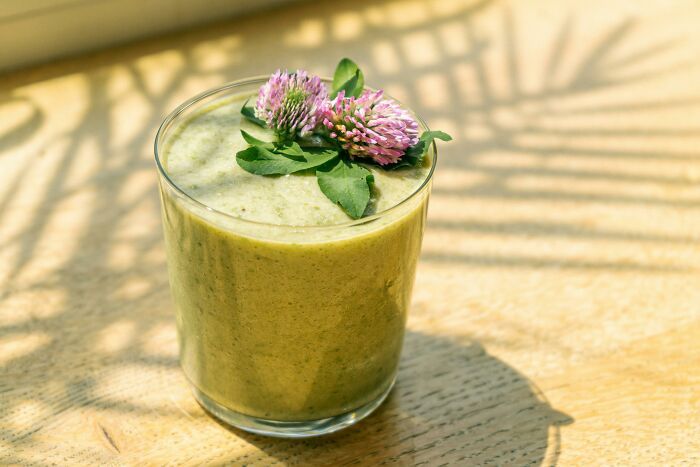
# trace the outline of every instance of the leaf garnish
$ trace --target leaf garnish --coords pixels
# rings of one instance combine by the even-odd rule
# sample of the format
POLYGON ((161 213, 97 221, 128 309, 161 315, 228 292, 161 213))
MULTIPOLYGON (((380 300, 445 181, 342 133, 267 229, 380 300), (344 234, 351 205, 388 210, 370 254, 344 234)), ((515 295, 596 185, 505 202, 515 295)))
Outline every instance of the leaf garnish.
POLYGON ((239 165, 245 170, 251 173, 261 175, 284 175, 315 168, 323 166, 327 163, 339 157, 337 151, 327 150, 312 152, 305 151, 298 155, 291 155, 279 152, 280 150, 276 148, 269 149, 264 146, 256 146, 254 145, 237 153, 236 158, 239 165))
MULTIPOLYGON (((314 112, 343 92, 346 99, 358 98, 362 95, 364 87, 364 75, 355 62, 344 57, 336 67, 329 96, 324 89, 318 90, 321 83, 317 76, 303 74, 301 80, 290 83, 293 73, 277 73, 269 79, 266 90, 272 89, 286 94, 284 100, 271 100, 270 95, 257 98, 263 100, 283 116, 270 123, 269 129, 276 135, 277 141, 264 141, 241 129, 242 138, 251 146, 235 154, 239 166, 250 173, 267 176, 282 175, 314 170, 319 188, 330 200, 344 210, 347 215, 357 220, 366 214, 372 196, 373 174, 364 164, 369 164, 385 170, 392 170, 421 166, 426 153, 435 140, 450 141, 452 136, 440 131, 425 131, 416 144, 405 149, 404 137, 410 137, 408 133, 396 135, 392 128, 375 126, 371 129, 390 141, 393 137, 397 146, 389 149, 404 151, 399 161, 393 164, 381 165, 386 159, 379 158, 375 141, 365 139, 344 129, 342 121, 352 125, 351 130, 359 128, 367 133, 367 129, 361 125, 375 109, 371 95, 354 101, 363 111, 352 116, 342 114, 348 110, 332 112, 316 122, 316 127, 306 132, 305 121, 314 112), (304 104, 303 110, 306 114, 298 115, 300 102, 304 104), (288 128, 289 119, 297 123, 288 128), (348 143, 352 138, 352 148, 348 148, 348 143), (342 130, 338 133, 330 128, 342 130)), ((395 102, 387 102, 388 108, 376 112, 384 119, 405 120, 412 124, 410 115, 395 102)), ((267 122, 255 116, 255 108, 246 101, 240 113, 251 122, 264 128, 268 128, 267 122)))
POLYGON ((262 146, 266 147, 269 146, 270 148, 273 147, 273 143, 263 141, 253 136, 249 133, 242 129, 240 131, 244 140, 249 144, 251 145, 262 146))
POLYGON ((249 100, 247 100, 241 109, 241 114, 247 119, 253 123, 257 125, 262 127, 266 127, 266 123, 262 119, 255 117, 255 112, 253 107, 248 105, 249 100))
POLYGON ((277 146, 276 151, 278 153, 293 157, 302 158, 307 154, 300 146, 297 142, 289 143, 277 146))
POLYGON ((448 134, 442 131, 424 131, 420 137, 420 140, 424 141, 427 147, 428 146, 433 143, 434 139, 438 139, 445 142, 451 141, 453 138, 448 134))
POLYGON ((362 93, 364 86, 364 75, 355 62, 347 58, 343 58, 336 68, 333 79, 332 88, 331 99, 336 97, 337 94, 342 90, 344 90, 346 96, 358 97, 362 93))
POLYGON ((421 165, 424 156, 427 152, 428 149, 435 139, 438 139, 444 141, 451 141, 452 137, 447 133, 440 131, 424 131, 419 138, 419 142, 407 149, 402 157, 398 162, 387 167, 391 170, 414 167, 421 165))
POLYGON ((370 188, 374 178, 370 171, 356 163, 346 160, 339 159, 330 170, 317 170, 316 174, 320 189, 331 201, 337 204, 353 219, 361 218, 365 213, 371 197, 370 188))

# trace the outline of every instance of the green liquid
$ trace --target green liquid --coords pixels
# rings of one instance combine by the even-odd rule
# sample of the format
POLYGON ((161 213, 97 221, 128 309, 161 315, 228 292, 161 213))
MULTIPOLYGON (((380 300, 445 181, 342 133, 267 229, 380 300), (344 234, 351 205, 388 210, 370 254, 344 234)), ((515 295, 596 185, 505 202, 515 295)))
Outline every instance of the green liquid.
MULTIPOLYGON (((241 414, 282 421, 312 420, 339 415, 373 401, 388 388, 396 374, 427 207, 427 193, 420 194, 375 221, 359 226, 327 229, 276 227, 241 222, 200 209, 162 183, 164 227, 171 285, 176 310, 182 366, 190 382, 216 402, 241 414)), ((312 176, 263 177, 242 172, 235 164, 235 153, 244 143, 232 141, 240 127, 240 102, 234 101, 206 109, 185 123, 171 138, 166 153, 167 174, 193 198, 218 210, 252 220, 307 226, 333 224, 350 220, 320 193, 312 176)), ((429 171, 429 166, 396 175, 375 169, 381 194, 374 208, 379 212, 407 197, 422 183, 429 171)))

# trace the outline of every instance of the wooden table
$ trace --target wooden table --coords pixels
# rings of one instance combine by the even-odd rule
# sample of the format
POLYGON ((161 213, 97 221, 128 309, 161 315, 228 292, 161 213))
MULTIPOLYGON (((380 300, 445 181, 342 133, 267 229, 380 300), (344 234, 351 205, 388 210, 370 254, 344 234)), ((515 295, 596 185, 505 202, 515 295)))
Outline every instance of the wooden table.
POLYGON ((310 2, 0 77, 0 463, 39 465, 219 465, 399 464, 404 465, 700 465, 700 5, 697 1, 529 0, 519 1, 368 1, 310 2), (157 124, 177 103, 204 89, 235 78, 268 73, 280 65, 329 75, 339 56, 355 57, 371 81, 412 106, 434 126, 456 135, 456 142, 443 146, 398 385, 387 403, 367 421, 328 438, 300 441, 268 439, 225 428, 204 413, 192 398, 179 369, 172 306, 169 296, 151 146, 157 124))

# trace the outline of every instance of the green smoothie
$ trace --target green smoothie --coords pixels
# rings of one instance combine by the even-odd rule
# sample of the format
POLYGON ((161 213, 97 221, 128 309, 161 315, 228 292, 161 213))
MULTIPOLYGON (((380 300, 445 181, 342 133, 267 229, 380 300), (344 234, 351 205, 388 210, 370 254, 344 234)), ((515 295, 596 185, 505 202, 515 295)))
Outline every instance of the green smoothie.
POLYGON ((313 175, 261 176, 247 173, 237 165, 235 153, 246 147, 238 129, 242 128, 261 139, 271 139, 269 132, 241 119, 240 108, 249 95, 232 95, 206 104, 182 118, 164 134, 159 157, 169 180, 161 178, 165 239, 184 372, 196 389, 224 408, 247 416, 278 421, 305 421, 331 417, 358 409, 382 396, 391 386, 396 375, 424 223, 429 187, 425 182, 431 174, 432 152, 422 167, 391 172, 369 166, 376 180, 369 218, 353 221, 322 194, 313 175))

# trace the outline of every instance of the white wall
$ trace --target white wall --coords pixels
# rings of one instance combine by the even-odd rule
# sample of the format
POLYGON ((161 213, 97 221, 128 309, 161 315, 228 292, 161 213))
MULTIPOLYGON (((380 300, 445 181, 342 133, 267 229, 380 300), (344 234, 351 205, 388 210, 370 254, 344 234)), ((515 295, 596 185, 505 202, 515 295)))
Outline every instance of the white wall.
POLYGON ((0 72, 132 40, 232 16, 292 0, 0 0, 0 72))

